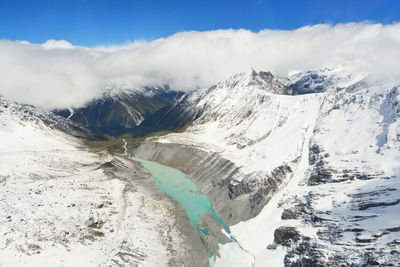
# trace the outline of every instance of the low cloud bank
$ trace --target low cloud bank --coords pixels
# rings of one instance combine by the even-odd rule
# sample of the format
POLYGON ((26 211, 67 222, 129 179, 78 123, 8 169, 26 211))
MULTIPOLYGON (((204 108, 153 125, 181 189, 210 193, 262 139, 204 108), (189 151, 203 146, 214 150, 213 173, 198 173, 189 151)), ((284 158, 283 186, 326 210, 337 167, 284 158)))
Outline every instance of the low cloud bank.
POLYGON ((400 79, 400 23, 388 25, 361 23, 329 25, 324 24, 304 27, 292 31, 270 30, 266 29, 257 33, 246 30, 220 30, 204 32, 184 32, 175 34, 169 37, 151 41, 136 41, 125 45, 92 48, 75 46, 64 40, 49 40, 42 44, 33 44, 28 42, 0 40, 0 94, 22 102, 40 106, 48 109, 55 108, 76 107, 97 96, 106 88, 133 88, 140 85, 155 84, 170 84, 173 89, 187 91, 199 87, 207 87, 236 73, 245 71, 251 67, 260 70, 269 70, 278 75, 284 75, 293 70, 300 71, 313 70, 339 64, 352 65, 371 74, 382 75, 388 79, 400 79))

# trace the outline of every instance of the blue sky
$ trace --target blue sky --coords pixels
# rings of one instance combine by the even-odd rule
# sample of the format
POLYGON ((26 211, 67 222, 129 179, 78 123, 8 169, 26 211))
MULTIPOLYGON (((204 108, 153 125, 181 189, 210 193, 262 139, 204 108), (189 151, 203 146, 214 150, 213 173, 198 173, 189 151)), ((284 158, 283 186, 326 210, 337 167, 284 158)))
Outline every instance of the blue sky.
POLYGON ((400 20, 400 1, 394 0, 338 0, 334 1, 320 0, 277 1, 259 0, 236 0, 227 1, 205 0, 201 1, 175 0, 73 0, 0 0, 0 39, 25 40, 36 43, 41 43, 49 39, 64 39, 76 45, 91 46, 117 44, 139 39, 151 40, 162 37, 166 37, 177 32, 193 30, 201 31, 232 28, 236 29, 243 28, 258 31, 265 28, 276 29, 295 29, 302 26, 323 23, 335 24, 339 23, 367 21, 389 24, 400 20))

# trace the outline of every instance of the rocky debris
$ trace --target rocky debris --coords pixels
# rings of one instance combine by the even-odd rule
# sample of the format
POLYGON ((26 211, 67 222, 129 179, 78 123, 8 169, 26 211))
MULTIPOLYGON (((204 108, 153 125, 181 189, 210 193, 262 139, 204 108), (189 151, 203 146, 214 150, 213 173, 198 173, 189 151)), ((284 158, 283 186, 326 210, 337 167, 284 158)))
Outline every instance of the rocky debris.
POLYGON ((128 241, 124 240, 121 245, 120 251, 114 255, 114 256, 111 261, 111 266, 116 266, 120 267, 125 266, 138 266, 142 262, 148 257, 140 248, 136 247, 134 247, 128 244, 128 241))

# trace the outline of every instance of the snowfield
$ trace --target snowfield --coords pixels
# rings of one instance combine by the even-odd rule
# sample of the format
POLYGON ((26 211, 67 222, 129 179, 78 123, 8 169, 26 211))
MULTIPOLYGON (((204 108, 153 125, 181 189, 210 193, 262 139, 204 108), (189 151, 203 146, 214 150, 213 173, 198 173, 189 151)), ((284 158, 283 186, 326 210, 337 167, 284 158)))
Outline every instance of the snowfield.
POLYGON ((46 116, 46 112, 0 98, 0 237, 0 266, 130 266, 134 265, 147 266, 163 266, 179 261, 181 248, 181 239, 175 227, 175 207, 168 201, 159 198, 134 179, 149 179, 135 164, 121 158, 116 159, 108 155, 98 155, 84 149, 80 141, 60 131, 46 126, 39 117, 40 114, 46 116), (128 173, 119 174, 117 170, 107 171, 106 164, 113 164, 128 173))

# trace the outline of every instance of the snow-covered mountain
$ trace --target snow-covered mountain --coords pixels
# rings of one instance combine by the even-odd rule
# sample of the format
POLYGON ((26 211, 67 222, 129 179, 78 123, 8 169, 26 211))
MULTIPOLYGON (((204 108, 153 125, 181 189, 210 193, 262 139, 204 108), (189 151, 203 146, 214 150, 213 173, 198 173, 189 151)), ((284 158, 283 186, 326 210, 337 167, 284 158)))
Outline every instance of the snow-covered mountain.
POLYGON ((333 68, 292 74, 286 77, 274 77, 272 73, 252 70, 234 76, 209 88, 196 90, 181 96, 152 92, 142 98, 129 91, 109 92, 86 107, 69 111, 59 111, 64 117, 0 97, 0 237, 0 265, 11 266, 183 266, 209 266, 209 261, 214 266, 365 266, 373 265, 400 266, 400 83, 373 78, 355 70, 333 68), (199 192, 207 195, 216 213, 229 228, 234 239, 226 244, 213 244, 218 251, 210 256, 181 208, 155 186, 149 174, 134 161, 107 153, 95 153, 87 149, 82 140, 98 140, 105 138, 84 126, 102 132, 121 127, 131 127, 141 132, 164 130, 176 131, 167 135, 149 138, 137 147, 127 146, 130 154, 180 169, 195 183, 199 192), (90 117, 91 125, 81 121, 90 117), (148 113, 141 111, 141 105, 146 106, 148 113))
MULTIPOLYGON (((336 68, 293 74, 287 77, 275 78, 271 73, 250 71, 232 77, 207 89, 201 89, 185 95, 172 107, 164 109, 148 121, 168 130, 185 129, 181 132, 150 139, 132 151, 135 155, 181 169, 195 181, 202 192, 207 194, 217 212, 230 227, 240 246, 255 257, 255 266, 305 266, 400 265, 400 195, 399 191, 400 165, 400 89, 399 82, 380 81, 359 73, 336 68)), ((221 251, 230 252, 221 245, 221 251)))
POLYGON ((207 255, 196 235, 189 230, 191 225, 179 208, 154 187, 151 177, 137 164, 127 159, 109 154, 95 154, 84 147, 82 138, 91 139, 97 138, 87 129, 61 117, 34 107, 20 104, 0 97, 0 236, 0 266, 144 266, 189 265, 207 266, 207 255))

